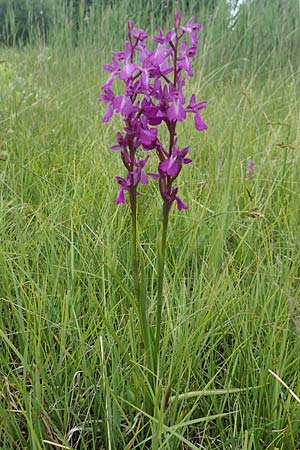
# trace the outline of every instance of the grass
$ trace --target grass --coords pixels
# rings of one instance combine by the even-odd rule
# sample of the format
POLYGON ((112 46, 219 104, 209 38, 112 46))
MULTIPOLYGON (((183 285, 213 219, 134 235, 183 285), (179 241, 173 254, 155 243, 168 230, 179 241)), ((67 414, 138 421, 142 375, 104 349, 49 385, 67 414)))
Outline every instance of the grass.
MULTIPOLYGON (((0 229, 1 312, 0 317, 0 440, 2 450, 21 449, 34 450, 64 448, 88 450, 147 449, 143 424, 142 388, 147 379, 132 291, 129 236, 130 218, 128 206, 115 208, 113 201, 116 191, 114 175, 123 175, 117 156, 108 151, 120 123, 112 122, 106 127, 101 122, 102 108, 96 100, 104 76, 100 65, 107 58, 108 48, 99 50, 90 44, 76 48, 55 44, 48 47, 35 45, 24 49, 3 49, 1 56, 6 62, 0 65, 1 96, 0 229)), ((167 259, 159 383, 154 395, 157 405, 152 420, 153 450, 194 449, 298 449, 300 445, 300 406, 293 394, 300 395, 299 241, 300 229, 299 149, 300 141, 299 72, 292 64, 275 64, 284 54, 274 51, 263 66, 253 55, 246 61, 234 54, 229 61, 213 62, 209 55, 219 38, 208 36, 203 44, 206 57, 200 60, 194 83, 188 89, 209 102, 205 117, 210 130, 198 135, 191 122, 180 130, 180 144, 191 143, 194 163, 183 172, 180 189, 190 208, 187 212, 172 211, 167 259), (252 180, 245 178, 248 159, 254 159, 256 167, 252 180), (288 390, 269 370, 287 384, 288 390), (162 407, 169 397, 168 408, 162 407)), ((160 217, 160 198, 154 181, 150 188, 143 190, 139 200, 141 246, 149 295, 149 313, 154 325, 156 283, 155 254, 160 217)))

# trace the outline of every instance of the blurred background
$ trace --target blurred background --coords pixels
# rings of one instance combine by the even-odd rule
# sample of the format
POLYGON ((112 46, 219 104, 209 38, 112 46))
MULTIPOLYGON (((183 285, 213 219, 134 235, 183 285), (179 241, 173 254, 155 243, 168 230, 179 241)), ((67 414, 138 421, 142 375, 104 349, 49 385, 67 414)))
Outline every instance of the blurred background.
POLYGON ((70 47, 87 46, 110 50, 120 45, 126 34, 127 19, 134 20, 139 27, 145 27, 151 35, 160 26, 165 27, 169 25, 175 11, 180 9, 186 17, 193 15, 204 25, 201 35, 204 45, 201 52, 206 64, 212 68, 220 65, 233 66, 238 63, 244 67, 249 59, 259 65, 276 60, 276 68, 289 64, 298 64, 300 52, 299 44, 300 4, 299 0, 146 0, 0 0, 0 43, 5 46, 21 46, 37 44, 41 45, 70 47))

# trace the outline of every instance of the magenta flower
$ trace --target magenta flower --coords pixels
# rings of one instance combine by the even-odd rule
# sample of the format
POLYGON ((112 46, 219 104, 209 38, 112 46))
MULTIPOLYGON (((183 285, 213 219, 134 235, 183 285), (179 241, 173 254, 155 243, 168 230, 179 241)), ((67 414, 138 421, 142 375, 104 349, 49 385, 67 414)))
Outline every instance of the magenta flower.
POLYGON ((175 13, 174 20, 174 29, 177 30, 180 26, 180 25, 182 14, 180 11, 178 11, 175 13))
POLYGON ((162 197, 169 207, 176 201, 179 210, 188 208, 178 196, 178 188, 173 186, 173 182, 178 176, 184 165, 189 164, 193 161, 186 157, 189 147, 180 150, 176 145, 177 134, 176 129, 177 123, 185 121, 189 112, 193 114, 196 129, 200 131, 208 129, 199 111, 206 107, 206 102, 197 103, 193 93, 187 106, 184 91, 184 87, 186 79, 193 76, 192 65, 192 60, 196 53, 198 45, 197 33, 200 28, 199 24, 194 23, 194 18, 190 19, 185 26, 181 26, 181 12, 176 12, 174 19, 174 30, 168 31, 165 35, 161 29, 153 40, 156 45, 154 49, 148 48, 146 43, 147 35, 143 30, 136 28, 133 21, 128 21, 128 38, 123 51, 112 52, 112 63, 103 66, 110 74, 108 79, 102 87, 103 92, 100 96, 100 100, 107 104, 103 122, 108 122, 115 112, 121 114, 124 121, 124 130, 117 133, 117 143, 110 148, 119 152, 127 174, 126 178, 116 177, 119 187, 115 203, 125 203, 125 192, 129 192, 131 196, 137 195, 137 188, 139 183, 147 185, 148 181, 145 170, 150 154, 144 159, 141 154, 142 151, 151 152, 158 157, 157 173, 147 174, 159 180, 159 186, 162 197), (168 151, 162 144, 159 137, 159 129, 162 124, 166 125, 169 136, 168 151), (124 85, 124 91, 116 95, 113 90, 113 84, 117 77, 124 85), (181 39, 187 34, 192 45, 189 47, 186 39, 181 39))
POLYGON ((163 175, 167 175, 175 179, 178 175, 181 169, 183 164, 189 164, 193 161, 189 158, 185 158, 189 150, 189 147, 184 148, 181 152, 178 148, 174 147, 171 156, 164 161, 160 163, 158 167, 159 173, 163 175))
POLYGON ((125 203, 125 198, 124 191, 130 192, 131 184, 131 178, 130 174, 128 174, 126 179, 123 178, 118 176, 115 177, 117 182, 120 186, 116 197, 114 202, 117 204, 125 203))
POLYGON ((196 102, 196 98, 194 94, 192 94, 188 107, 186 109, 187 112, 191 112, 195 114, 194 116, 194 120, 195 126, 197 130, 202 131, 206 130, 208 128, 201 115, 200 115, 199 111, 205 108, 206 106, 206 102, 201 102, 197 104, 196 102))
POLYGON ((184 31, 185 32, 189 35, 192 45, 197 45, 198 40, 197 37, 197 32, 201 27, 201 25, 199 24, 194 24, 194 17, 193 17, 189 19, 186 25, 187 26, 179 26, 180 30, 184 31))
POLYGON ((141 127, 140 132, 139 134, 142 145, 145 150, 150 150, 155 148, 156 146, 158 131, 156 128, 149 128, 146 126, 145 128, 141 127))
POLYGON ((172 204, 176 201, 178 210, 187 210, 188 208, 188 207, 177 194, 178 192, 178 188, 173 188, 170 194, 167 192, 164 193, 164 198, 168 201, 169 209, 171 209, 172 204))
POLYGON ((139 111, 139 107, 138 106, 133 104, 131 97, 132 96, 122 95, 124 96, 119 96, 114 99, 113 104, 114 108, 120 113, 125 116, 129 116, 139 111))
POLYGON ((106 70, 110 72, 112 73, 106 82, 102 87, 102 89, 105 89, 110 88, 113 83, 115 77, 119 72, 119 63, 115 60, 114 56, 112 59, 112 63, 111 65, 107 64, 104 64, 103 67, 106 70))
POLYGON ((110 88, 104 88, 104 94, 100 94, 99 98, 101 99, 99 100, 107 104, 106 112, 102 120, 104 122, 108 122, 111 118, 113 114, 114 110, 114 105, 113 105, 115 98, 114 94, 110 88))
POLYGON ((149 158, 149 156, 148 156, 143 160, 141 160, 136 163, 136 167, 135 171, 131 172, 134 174, 135 183, 138 184, 139 182, 142 184, 149 184, 148 179, 144 171, 144 168, 149 158))
POLYGON ((168 119, 171 121, 184 121, 186 117, 186 111, 183 106, 179 98, 175 99, 174 100, 170 107, 168 108, 167 113, 168 119))
POLYGON ((128 21, 128 35, 129 39, 135 39, 140 41, 144 41, 148 37, 144 30, 135 28, 134 26, 134 22, 132 21, 128 21))
POLYGON ((175 36, 173 32, 173 35, 170 31, 165 34, 167 35, 164 36, 162 31, 160 28, 158 35, 154 36, 153 41, 161 44, 165 44, 168 43, 173 40, 175 36))
POLYGON ((187 72, 188 76, 192 77, 193 75, 192 69, 191 66, 190 59, 194 56, 191 52, 193 51, 193 48, 189 48, 188 49, 187 44, 185 40, 182 45, 181 52, 181 57, 178 58, 179 64, 178 62, 178 67, 185 70, 187 72))

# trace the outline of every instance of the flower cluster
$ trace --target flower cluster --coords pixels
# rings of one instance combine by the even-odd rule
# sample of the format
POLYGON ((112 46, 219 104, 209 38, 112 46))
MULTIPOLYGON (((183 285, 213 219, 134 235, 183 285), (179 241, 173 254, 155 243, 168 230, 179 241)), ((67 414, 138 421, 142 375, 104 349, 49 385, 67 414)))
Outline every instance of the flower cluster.
POLYGON ((110 73, 108 80, 102 87, 103 92, 100 96, 100 100, 107 104, 103 122, 108 122, 115 112, 121 114, 125 125, 122 132, 117 133, 117 144, 110 148, 119 151, 127 173, 126 178, 116 177, 119 188, 115 203, 125 203, 125 191, 132 196, 138 195, 138 184, 148 184, 148 176, 159 180, 160 193, 170 209, 175 200, 179 210, 188 208, 178 195, 178 187, 173 187, 173 182, 178 176, 184 164, 188 164, 193 161, 187 157, 190 147, 179 148, 177 142, 176 128, 177 122, 183 122, 189 112, 193 115, 196 129, 202 131, 208 128, 199 112, 206 106, 206 102, 197 103, 194 93, 187 104, 183 89, 187 78, 193 76, 191 60, 197 53, 199 24, 194 23, 194 18, 189 19, 185 26, 181 25, 181 13, 177 12, 174 19, 174 30, 163 34, 162 30, 154 37, 155 49, 151 50, 146 46, 147 35, 143 30, 135 28, 133 21, 128 21, 128 39, 125 44, 124 51, 112 52, 112 64, 105 64, 104 69, 110 73), (148 161, 150 150, 158 156, 158 166, 157 173, 145 173, 145 167, 148 161), (163 122, 166 126, 169 134, 169 141, 167 146, 163 145, 158 136, 158 128, 163 122), (116 95, 111 88, 116 78, 124 83, 124 90, 122 95, 116 95))

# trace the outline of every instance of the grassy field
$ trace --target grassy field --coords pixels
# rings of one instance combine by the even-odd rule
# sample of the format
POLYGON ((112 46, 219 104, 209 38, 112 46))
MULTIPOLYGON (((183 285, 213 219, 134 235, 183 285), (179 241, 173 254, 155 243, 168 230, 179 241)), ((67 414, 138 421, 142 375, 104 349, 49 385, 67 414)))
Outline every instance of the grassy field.
MULTIPOLYGON (((157 450, 195 449, 300 450, 300 219, 300 76, 297 56, 300 34, 299 15, 287 22, 270 7, 264 11, 267 25, 275 28, 273 39, 263 38, 261 12, 250 21, 245 35, 231 34, 221 25, 224 20, 221 2, 218 11, 199 18, 204 27, 194 80, 187 88, 209 103, 203 115, 210 129, 197 135, 192 122, 179 128, 179 143, 190 146, 194 163, 186 168, 180 181, 181 193, 191 209, 181 212, 172 209, 168 244, 159 376, 154 417, 150 419, 152 437, 143 430, 143 379, 147 380, 136 312, 132 305, 132 278, 130 266, 130 214, 128 205, 116 207, 113 203, 117 188, 113 177, 124 173, 117 155, 109 151, 121 122, 116 119, 107 125, 100 122, 104 109, 96 99, 106 76, 101 67, 109 58, 111 47, 120 48, 127 20, 123 9, 103 11, 103 21, 97 36, 84 30, 77 46, 72 45, 67 26, 52 36, 51 46, 38 42, 24 48, 1 48, 0 91, 0 240, 0 450, 39 450, 43 449, 122 450, 150 448, 157 450), (250 180, 246 173, 248 160, 255 160, 255 170, 250 180), (109 18, 114 18, 112 39, 108 39, 109 18), (162 405, 170 388, 171 396, 166 412, 162 405)), ((155 323, 156 249, 161 216, 159 192, 155 182, 139 196, 139 230, 148 291, 149 321, 155 323)))

